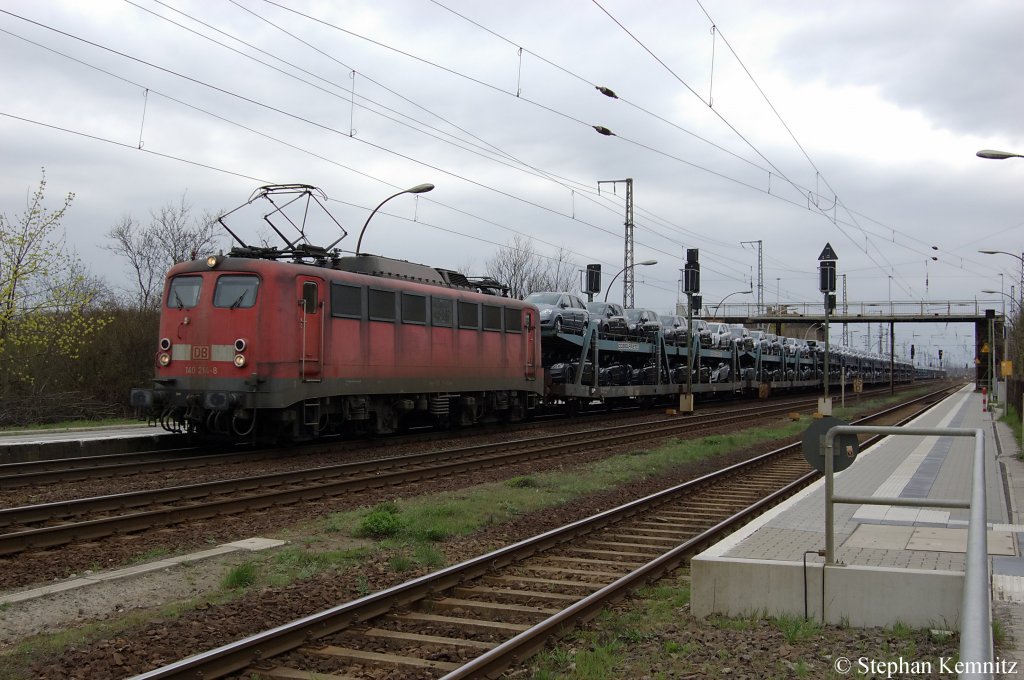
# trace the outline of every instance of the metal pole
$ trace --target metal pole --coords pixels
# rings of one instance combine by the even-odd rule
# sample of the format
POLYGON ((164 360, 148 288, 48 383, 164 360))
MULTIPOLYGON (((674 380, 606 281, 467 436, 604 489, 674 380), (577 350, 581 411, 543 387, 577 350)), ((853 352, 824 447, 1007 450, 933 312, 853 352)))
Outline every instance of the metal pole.
POLYGON ((825 342, 824 375, 824 397, 827 403, 829 396, 829 376, 830 370, 829 355, 830 351, 829 330, 829 293, 825 292, 825 320, 824 324, 825 342))
POLYGON ((890 382, 890 394, 895 394, 894 385, 894 322, 890 321, 889 325, 890 337, 890 382))
POLYGON ((975 445, 972 472, 971 497, 969 503, 970 518, 968 528, 964 581, 960 613, 960 661, 968 664, 967 669, 959 673, 959 678, 992 678, 992 673, 987 671, 993 662, 993 653, 987 541, 984 433, 983 429, 849 426, 838 426, 830 429, 824 436, 826 517, 826 544, 825 567, 835 565, 835 548, 832 505, 838 503, 889 505, 904 507, 964 507, 964 501, 930 499, 836 496, 834 492, 834 476, 833 455, 836 437, 845 434, 865 434, 931 436, 974 437, 975 445))
POLYGON ((599 192, 602 184, 612 183, 613 187, 617 182, 626 182, 626 188, 624 265, 623 270, 625 274, 623 285, 623 307, 628 308, 634 308, 634 276, 632 267, 634 260, 634 235, 633 212, 633 178, 627 178, 623 180, 614 180, 598 181, 599 192))
POLYGON ((692 293, 687 293, 687 331, 688 337, 687 342, 688 358, 686 387, 687 385, 687 393, 692 400, 692 384, 693 362, 693 346, 697 335, 693 331, 693 297, 692 293))
POLYGON ((993 402, 997 402, 995 370, 995 350, 994 327, 994 314, 989 320, 989 330, 988 335, 990 354, 990 362, 989 401, 990 406, 993 402))
MULTIPOLYGON (((987 540, 984 434, 979 428, 975 437, 975 447, 970 514, 968 529, 964 584, 961 608, 961 627, 960 660, 970 662, 981 662, 992 659, 993 649, 991 618, 991 594, 988 588, 989 580, 987 540)), ((980 671, 961 673, 960 678, 991 678, 993 674, 980 671)))

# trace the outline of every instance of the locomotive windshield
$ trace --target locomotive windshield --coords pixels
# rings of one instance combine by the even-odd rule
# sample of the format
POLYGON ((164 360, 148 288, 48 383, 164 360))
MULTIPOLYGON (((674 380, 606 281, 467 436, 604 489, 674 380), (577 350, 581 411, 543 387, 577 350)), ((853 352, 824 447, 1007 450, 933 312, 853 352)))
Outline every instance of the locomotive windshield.
POLYGON ((170 284, 167 302, 167 306, 172 308, 183 309, 191 308, 195 307, 198 303, 202 280, 201 276, 177 276, 172 279, 170 284))
POLYGON ((255 303, 259 281, 258 277, 251 275, 224 275, 217 279, 214 295, 214 307, 226 307, 231 309, 252 307, 255 303))

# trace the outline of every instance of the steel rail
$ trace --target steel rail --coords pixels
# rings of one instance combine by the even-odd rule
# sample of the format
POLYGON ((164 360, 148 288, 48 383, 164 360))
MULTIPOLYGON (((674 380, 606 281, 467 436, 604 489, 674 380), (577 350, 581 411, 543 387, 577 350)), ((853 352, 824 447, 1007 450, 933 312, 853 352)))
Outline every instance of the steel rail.
MULTIPOLYGON (((639 427, 646 436, 667 437, 692 428, 709 425, 690 419, 674 419, 640 424, 575 432, 570 442, 558 441, 546 446, 542 442, 566 439, 564 434, 505 443, 509 453, 495 453, 495 445, 482 445, 454 450, 347 464, 294 472, 125 494, 0 510, 0 526, 13 526, 53 521, 58 517, 80 516, 88 512, 122 512, 126 509, 220 496, 226 497, 196 505, 175 506, 59 525, 15 531, 0 535, 0 555, 14 554, 25 550, 59 546, 79 540, 93 540, 121 533, 128 533, 191 521, 313 500, 346 492, 419 481, 439 476, 505 465, 511 460, 520 462, 572 452, 598 441, 604 446, 634 442, 639 427), (282 486, 305 483, 318 480, 315 486, 286 489, 239 497, 235 493, 266 488, 269 484, 282 486), (391 463, 398 469, 390 474, 382 474, 381 466, 391 463), (452 462, 436 464, 439 457, 448 457, 452 462), (408 467, 428 460, 429 467, 408 467), (345 479, 336 479, 341 474, 351 475, 345 479), (326 478, 334 481, 318 482, 326 478)), ((714 426, 747 418, 746 414, 713 421, 714 426)), ((789 411, 792 404, 776 407, 777 412, 789 411)))
MULTIPOLYGON (((192 505, 186 505, 12 532, 0 535, 0 555, 13 554, 24 550, 59 546, 78 540, 89 540, 161 526, 312 500, 345 492, 398 484, 493 467, 569 453, 582 449, 592 450, 595 441, 603 447, 635 442, 638 432, 649 437, 667 437, 692 428, 749 420, 748 414, 708 422, 680 421, 671 424, 649 423, 575 432, 568 443, 564 434, 510 442, 500 445, 481 445, 444 452, 426 453, 291 472, 163 489, 20 507, 0 510, 0 528, 44 522, 91 513, 122 511, 152 505, 223 496, 228 497, 192 505), (272 491, 241 497, 235 493, 311 482, 317 485, 272 491), (394 471, 385 474, 386 465, 393 465, 394 471)), ((790 405, 761 413, 761 415, 790 411, 790 405)))
MULTIPOLYGON (((157 451, 57 458, 9 463, 0 463, 0 489, 8 490, 30 486, 80 481, 114 476, 135 475, 184 469, 201 465, 229 464, 288 457, 343 453, 338 450, 338 442, 327 438, 304 444, 299 448, 248 449, 242 452, 221 452, 197 455, 198 447, 181 447, 157 451)), ((407 444, 442 440, 450 441, 453 433, 425 432, 405 436, 396 443, 407 444)), ((498 433, 498 428, 479 428, 462 433, 467 436, 485 436, 489 433, 498 433)), ((578 417, 609 417, 608 409, 595 409, 580 413, 578 417)), ((539 417, 516 430, 547 426, 547 422, 539 417)), ((781 400, 775 405, 790 403, 795 407, 808 401, 804 398, 781 400)), ((615 411, 614 417, 629 417, 637 412, 634 408, 615 411)), ((684 417, 709 417, 725 411, 715 410, 684 417)), ((758 402, 759 406, 742 409, 754 412, 763 406, 765 402, 758 402)), ((384 445, 378 442, 369 447, 384 445)), ((874 392, 864 392, 866 397, 874 392)))
MULTIPOLYGON (((257 449, 231 453, 215 453, 206 455, 183 455, 196 449, 177 449, 183 454, 169 459, 174 451, 145 453, 128 453, 0 464, 0 488, 7 490, 32 485, 77 481, 117 475, 121 476, 184 469, 192 466, 240 463, 257 460, 339 453, 337 442, 321 443, 308 444, 298 449, 257 449)), ((432 432, 408 436, 400 440, 402 444, 443 440, 450 441, 453 434, 432 432)), ((713 417, 727 411, 710 411, 685 417, 693 419, 713 417)), ((465 436, 479 436, 488 434, 487 430, 476 429, 471 432, 464 432, 465 436)), ((738 410, 757 413, 758 406, 738 410)), ((810 403, 805 399, 779 403, 810 403)), ((728 411, 737 414, 737 408, 728 411)), ((537 424, 543 428, 546 424, 537 424)))
MULTIPOLYGON (((374 618, 556 546, 568 543, 576 538, 669 502, 674 498, 716 481, 724 480, 787 455, 792 456, 802 445, 798 443, 777 449, 689 481, 477 557, 358 599, 135 676, 132 680, 156 680, 214 678, 237 672, 252 664, 295 649, 309 642, 374 618)), ((450 674, 450 678, 496 674, 515 660, 521 660, 544 643, 546 638, 576 621, 592 617, 610 598, 619 599, 632 589, 672 569, 700 547, 711 543, 723 531, 781 500, 784 492, 791 492, 821 475, 812 471, 641 567, 639 571, 623 577, 509 640, 450 674)), ((902 404, 856 422, 872 420, 907 406, 902 404)), ((910 403, 926 403, 932 394, 920 397, 910 403)))

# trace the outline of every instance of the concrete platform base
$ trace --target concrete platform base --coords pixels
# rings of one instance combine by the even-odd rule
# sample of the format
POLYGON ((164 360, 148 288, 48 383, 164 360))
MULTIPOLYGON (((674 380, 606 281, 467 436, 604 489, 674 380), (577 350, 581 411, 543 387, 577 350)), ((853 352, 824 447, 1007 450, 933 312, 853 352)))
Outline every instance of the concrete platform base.
POLYGON ((745 616, 756 612, 770 616, 790 615, 833 624, 859 627, 890 626, 898 622, 915 627, 934 627, 958 630, 963 578, 963 572, 886 568, 863 566, 832 566, 825 571, 826 587, 823 595, 822 584, 823 564, 795 562, 771 560, 742 560, 711 557, 705 554, 691 563, 691 582, 702 585, 691 592, 691 608, 695 616, 717 613, 729 616, 745 616))

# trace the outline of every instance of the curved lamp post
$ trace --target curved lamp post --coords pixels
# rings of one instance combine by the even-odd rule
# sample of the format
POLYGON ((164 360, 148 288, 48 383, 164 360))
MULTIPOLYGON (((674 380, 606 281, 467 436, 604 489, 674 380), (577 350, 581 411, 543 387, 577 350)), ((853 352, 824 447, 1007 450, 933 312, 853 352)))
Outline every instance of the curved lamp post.
POLYGON ((825 324, 817 322, 810 325, 805 332, 804 338, 802 339, 807 340, 808 335, 815 327, 821 327, 825 324))
POLYGON ((611 286, 618 277, 620 275, 630 267, 643 266, 651 266, 657 264, 657 260, 647 260, 638 262, 623 268, 615 274, 609 283, 605 293, 604 301, 607 302, 608 294, 610 291, 611 286))
POLYGON ((991 250, 978 250, 979 253, 986 254, 1005 254, 1015 258, 1019 260, 1024 264, 1024 255, 1020 255, 1013 253, 1005 251, 991 250))
POLYGON ((994 290, 990 290, 986 289, 981 291, 982 293, 991 294, 998 294, 1002 295, 1006 297, 1010 300, 1011 304, 1011 314, 1013 309, 1013 305, 1017 305, 1018 309, 1020 307, 1020 303, 1011 295, 1002 291, 994 290))
POLYGON ((995 159, 1000 160, 1015 157, 1019 157, 1024 158, 1024 155, 1008 152, 993 150, 981 150, 975 153, 979 157, 987 159, 995 159))
POLYGON ((713 318, 717 318, 717 313, 722 304, 730 297, 737 294, 752 294, 754 290, 747 290, 743 291, 736 291, 729 294, 724 297, 716 306, 713 314, 713 318))
POLYGON ((396 193, 386 198, 377 205, 369 215, 360 232, 355 252, 356 256, 361 253, 361 242, 365 231, 369 222, 378 210, 388 201, 396 197, 407 193, 416 194, 425 193, 434 189, 434 185, 429 183, 424 183, 396 193))

